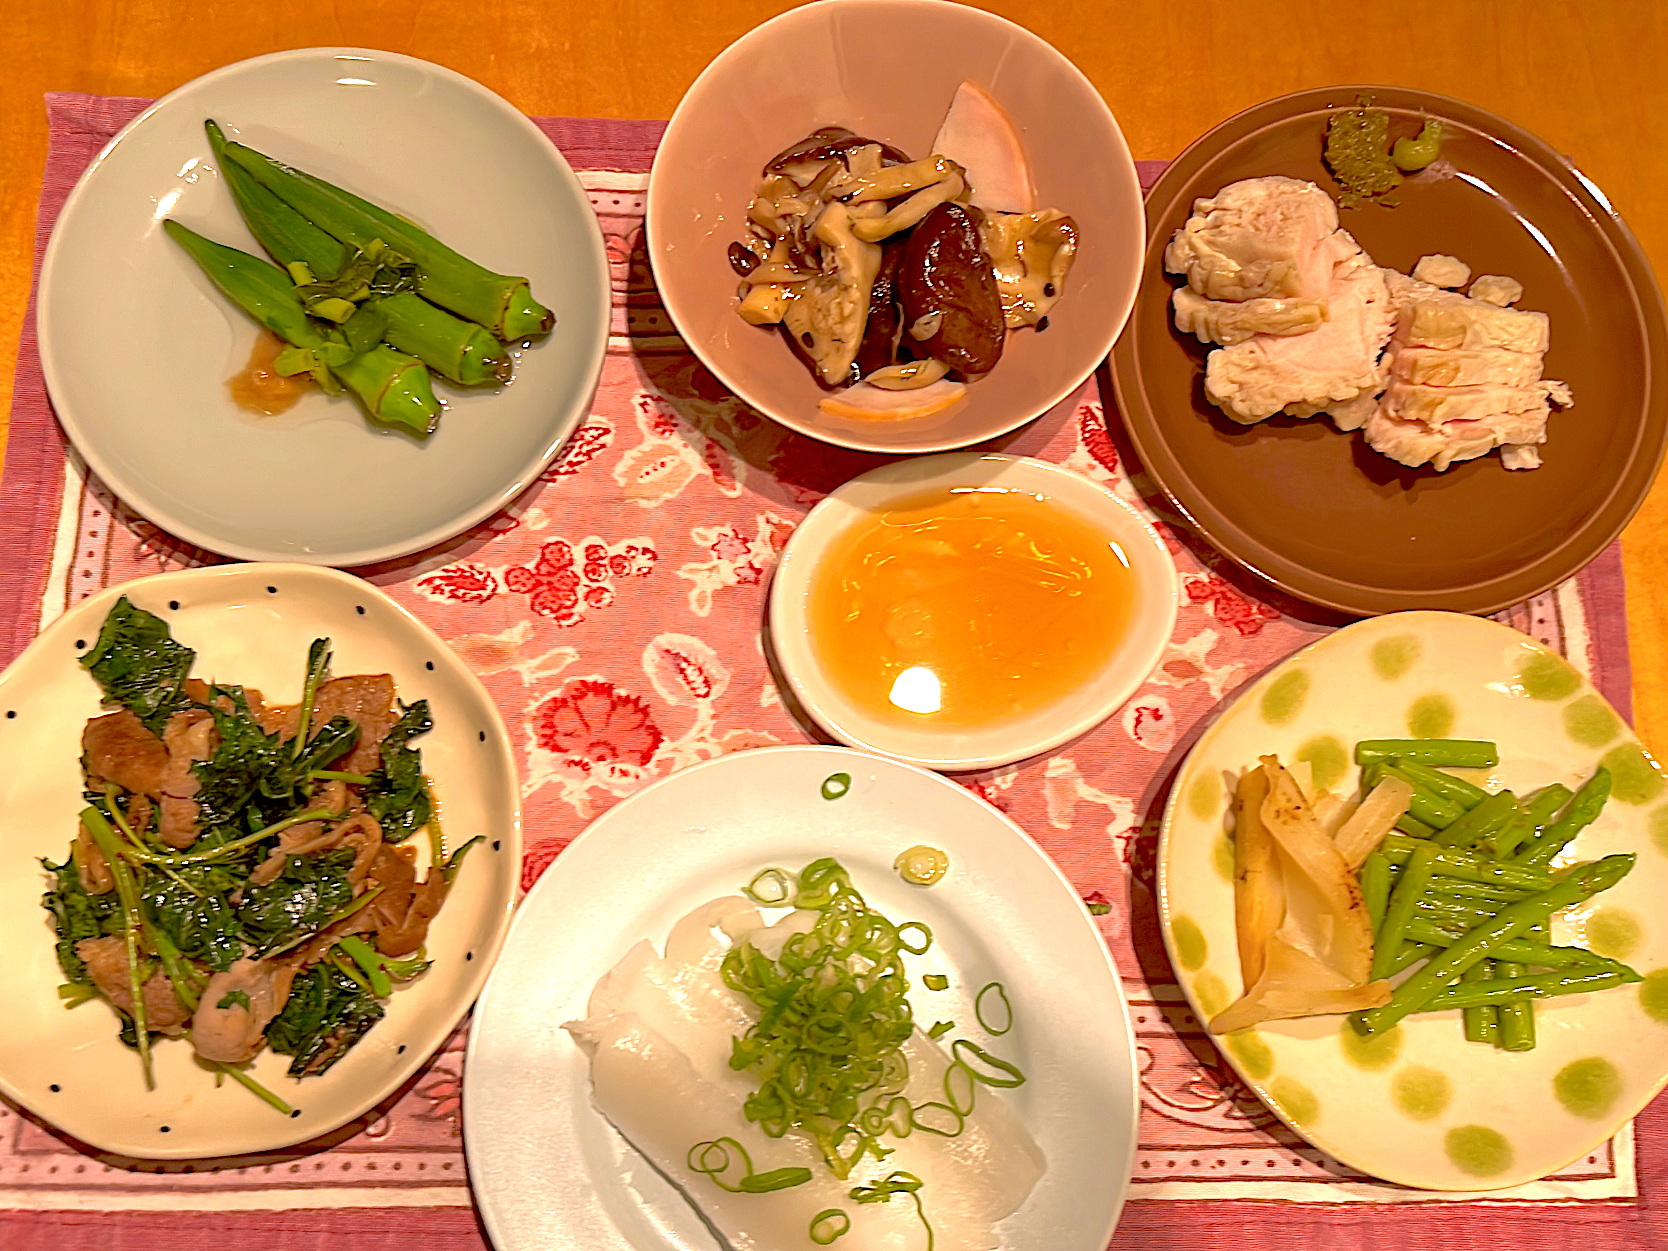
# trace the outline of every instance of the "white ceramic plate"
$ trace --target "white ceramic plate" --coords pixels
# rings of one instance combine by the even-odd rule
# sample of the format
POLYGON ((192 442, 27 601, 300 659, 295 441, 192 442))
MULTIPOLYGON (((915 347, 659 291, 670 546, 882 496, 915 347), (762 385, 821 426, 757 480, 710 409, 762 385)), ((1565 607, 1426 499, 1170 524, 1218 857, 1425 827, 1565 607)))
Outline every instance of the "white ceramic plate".
POLYGON ((56 413, 86 462, 129 504, 179 537, 234 557, 347 566, 390 559, 440 542, 503 507, 536 478, 584 415, 601 369, 611 293, 600 231, 584 191, 556 148, 527 119, 487 89, 449 70, 395 54, 351 49, 302 49, 240 62, 195 80, 155 103, 117 136, 84 175, 57 221, 42 270, 37 317, 43 368, 56 413), (310 394, 286 414, 264 419, 235 407, 224 381, 246 365, 255 325, 220 294, 160 225, 169 216, 218 241, 260 255, 211 159, 203 122, 212 116, 231 136, 410 217, 450 246, 491 269, 528 276, 533 293, 558 316, 554 333, 515 355, 515 378, 501 390, 472 391, 435 383, 448 410, 427 442, 369 425, 355 400, 310 394))
POLYGON ((1536 1003, 1537 1048, 1513 1054, 1463 1040, 1458 1010, 1411 1016, 1380 1046, 1362 1047, 1341 1016, 1271 1023, 1218 1040, 1238 1073, 1290 1127, 1343 1163, 1395 1183, 1438 1190, 1498 1189, 1544 1176, 1591 1151, 1635 1115, 1668 1081, 1668 932, 1659 902, 1668 891, 1668 792, 1660 770, 1608 704, 1560 658, 1514 630, 1482 618, 1416 611, 1362 621, 1307 647, 1248 687, 1199 740, 1180 771, 1165 814, 1160 853, 1161 910, 1167 946, 1194 1011, 1207 1020, 1243 991, 1234 932, 1231 843, 1225 833, 1230 781, 1263 754, 1310 760, 1320 783, 1347 792, 1357 784, 1352 745, 1363 738, 1448 735, 1497 741, 1501 765, 1481 781, 1521 793, 1558 781, 1575 790, 1603 762, 1616 777, 1613 798, 1564 859, 1585 860, 1620 851, 1638 853, 1636 868, 1619 885, 1553 922, 1553 942, 1583 944, 1628 962, 1648 978, 1641 985, 1536 1003))
POLYGON ((1001 980, 1015 1008, 1016 1026, 1000 1041, 1031 1080, 1006 1093, 1047 1156, 1048 1169, 1024 1206, 1000 1226, 1007 1251, 1103 1251, 1121 1207, 1133 1156, 1137 1105, 1132 1038, 1119 982, 1103 941, 1074 891, 1044 854, 1002 814, 954 784, 920 769, 838 748, 797 746, 751 750, 694 766, 639 791, 598 820, 560 856, 527 897, 473 1022, 465 1067, 464 1128, 472 1182, 483 1219, 499 1251, 573 1247, 592 1251, 713 1251, 716 1239, 679 1192, 622 1140, 591 1106, 587 1062, 559 1024, 582 1016, 594 982, 643 936, 661 942, 675 919, 700 902, 736 891, 766 864, 798 868, 824 854, 839 858, 870 902, 895 920, 919 919, 933 928, 934 949, 910 965, 912 973, 946 972, 951 991, 913 993, 918 1018, 970 1020, 969 988, 1001 980), (891 867, 896 854, 917 842, 937 845, 951 857, 948 877, 928 890, 904 884, 891 867), (852 777, 843 799, 822 799, 823 780, 840 771, 852 777))
POLYGON ((956 453, 899 462, 873 470, 847 482, 819 503, 795 530, 773 574, 769 608, 770 645, 796 698, 812 717, 842 743, 937 769, 954 771, 995 768, 1045 752, 1089 730, 1117 710, 1142 684, 1159 660, 1175 626, 1180 580, 1162 539, 1136 510, 1100 483, 1044 461, 1007 455, 956 453), (811 590, 830 546, 855 525, 879 511, 936 491, 995 486, 1043 495, 1103 535, 1126 555, 1135 579, 1134 606, 1122 640, 1096 679, 1069 695, 1019 719, 982 728, 957 730, 928 725, 916 728, 875 717, 850 698, 820 661, 807 614, 811 590))
MULTIPOLYGON (((94 595, 57 620, 0 677, 0 752, 10 764, 0 776, 0 992, 8 1016, 0 1037, 0 1092, 94 1148, 136 1157, 196 1159, 274 1149, 322 1135, 368 1110, 400 1087, 444 1040, 478 994, 509 924, 518 888, 521 838, 517 776, 503 722, 486 690, 435 634, 371 585, 348 575, 308 566, 272 564, 218 567, 157 575, 94 595), (117 1015, 102 1001, 65 1011, 55 991, 61 981, 50 918, 39 903, 48 883, 37 858, 62 862, 84 805, 79 761, 82 726, 101 712, 98 687, 76 661, 120 595, 167 620, 177 641, 196 650, 195 676, 257 687, 276 703, 299 699, 308 646, 316 636, 332 638, 334 674, 391 672, 402 700, 428 699, 435 729, 418 741, 452 848, 479 833, 486 840, 469 853, 427 942, 434 967, 388 1002, 386 1015, 348 1055, 322 1076, 298 1081, 286 1075, 289 1058, 264 1052, 251 1074, 300 1112, 287 1119, 231 1081, 219 1087, 185 1042, 160 1040, 154 1049, 156 1090, 146 1092, 136 1054, 117 1041, 117 1015)), ((427 838, 418 839, 420 865, 426 861, 427 838)))

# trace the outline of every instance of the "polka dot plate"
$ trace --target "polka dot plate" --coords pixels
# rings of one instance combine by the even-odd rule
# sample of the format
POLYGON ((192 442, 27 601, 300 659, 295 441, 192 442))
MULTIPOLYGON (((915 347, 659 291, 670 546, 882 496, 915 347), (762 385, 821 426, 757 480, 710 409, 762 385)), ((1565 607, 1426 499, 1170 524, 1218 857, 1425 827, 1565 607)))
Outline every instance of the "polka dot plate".
MULTIPOLYGON (((0 749, 9 765, 0 775, 0 1000, 6 1005, 6 1027, 0 1031, 0 1093, 82 1142, 119 1155, 145 1158, 204 1159, 275 1149, 317 1137, 363 1114, 398 1090, 443 1042, 475 999, 505 935, 518 890, 521 841, 518 780, 505 728, 487 691, 439 637, 369 583, 332 570, 305 565, 243 564, 161 574, 92 595, 61 616, 0 676, 0 749), (197 1064, 188 1042, 161 1040, 154 1048, 156 1090, 145 1090, 137 1055, 117 1039, 117 1015, 101 1001, 67 1011, 59 1001, 54 931, 40 901, 48 883, 38 858, 64 859, 84 804, 79 760, 84 722, 100 713, 98 687, 77 662, 119 596, 166 619, 177 642, 196 650, 195 676, 259 688, 272 703, 298 699, 311 640, 330 637, 335 675, 391 672, 402 700, 428 699, 435 727, 418 741, 451 849, 478 834, 485 838, 467 857, 426 943, 433 967, 387 1001, 387 1014, 349 1054, 322 1076, 300 1080, 285 1075, 290 1058, 264 1052, 250 1073, 295 1109, 289 1117, 197 1064)), ((418 837, 419 866, 426 860, 427 838, 418 837)))
POLYGON ((1263 753, 1309 762, 1317 785, 1352 794, 1359 783, 1351 749, 1360 739, 1410 736, 1490 739, 1499 744, 1500 766, 1469 775, 1485 788, 1526 792, 1558 781, 1575 790, 1603 763, 1614 776, 1613 798, 1556 864, 1621 852, 1637 853, 1637 866, 1619 885, 1553 920, 1553 943, 1582 945, 1629 963, 1646 977, 1641 984, 1536 1003, 1536 1049, 1512 1054, 1463 1039, 1458 1010, 1414 1015, 1381 1039, 1365 1042, 1340 1015, 1271 1022, 1215 1040, 1239 1075, 1289 1127, 1344 1165, 1401 1185, 1444 1191, 1496 1190, 1544 1177, 1591 1151, 1633 1117, 1668 1082, 1668 924, 1656 903, 1668 892, 1668 788, 1661 770, 1606 701, 1560 657, 1512 629, 1484 619, 1440 612, 1409 612, 1360 621, 1305 648, 1246 689, 1199 740, 1180 769, 1165 813, 1160 850, 1161 913, 1166 942, 1184 992, 1199 1017, 1206 1021, 1243 993, 1235 935, 1230 800, 1234 780, 1263 753))

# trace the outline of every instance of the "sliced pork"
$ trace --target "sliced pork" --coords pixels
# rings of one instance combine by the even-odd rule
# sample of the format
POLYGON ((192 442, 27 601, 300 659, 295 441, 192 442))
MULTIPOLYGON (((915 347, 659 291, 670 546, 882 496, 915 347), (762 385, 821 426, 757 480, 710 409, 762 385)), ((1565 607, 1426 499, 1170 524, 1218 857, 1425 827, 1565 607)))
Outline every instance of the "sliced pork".
POLYGON ((298 967, 289 960, 258 960, 243 958, 209 980, 190 1025, 193 1046, 201 1058, 224 1063, 243 1063, 253 1058, 265 1045, 265 1030, 287 1001, 298 967))
MULTIPOLYGON (((129 983, 129 972, 126 943, 115 935, 82 940, 76 944, 76 953, 85 964, 96 988, 123 1012, 131 1016, 134 1002, 129 983)), ((166 975, 160 971, 149 978, 142 987, 148 1030, 175 1037, 182 1033, 192 1014, 180 1001, 166 975)))

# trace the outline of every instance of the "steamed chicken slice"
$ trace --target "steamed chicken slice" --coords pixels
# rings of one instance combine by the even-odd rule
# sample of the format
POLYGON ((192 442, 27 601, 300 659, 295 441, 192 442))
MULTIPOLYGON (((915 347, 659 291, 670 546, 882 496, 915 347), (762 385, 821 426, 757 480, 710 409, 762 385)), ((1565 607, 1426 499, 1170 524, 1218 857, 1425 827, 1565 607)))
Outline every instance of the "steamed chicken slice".
POLYGON ((1541 378, 1550 325, 1546 314, 1510 309, 1386 271, 1397 320, 1388 355, 1391 375, 1376 406, 1362 427, 1370 447, 1393 460, 1411 467, 1429 464, 1441 472, 1457 461, 1477 458, 1501 447, 1503 465, 1509 469, 1532 469, 1541 463, 1535 446, 1545 441, 1545 427, 1553 405, 1568 406, 1573 399, 1566 384, 1541 378))
MULTIPOLYGON (((810 1220, 827 1207, 845 1208, 853 1224, 839 1246, 859 1250, 915 1246, 923 1236, 913 1203, 900 1201, 860 1206, 849 1200, 850 1189, 904 1169, 923 1179, 922 1195, 938 1248, 983 1251, 1000 1243, 994 1225, 1022 1203, 1044 1168, 1042 1154, 1013 1111, 995 1092, 982 1087, 964 1133, 952 1139, 921 1133, 887 1143, 897 1149, 883 1162, 867 1161, 842 1183, 827 1169, 814 1145, 797 1134, 770 1139, 740 1112, 756 1082, 728 1066, 732 1040, 756 1019, 753 1003, 724 984, 718 969, 732 942, 747 936, 765 955, 777 954, 787 937, 808 927, 815 915, 795 912, 765 928, 752 904, 731 896, 699 907, 674 927, 663 957, 647 941, 635 945, 593 990, 585 1019, 565 1026, 591 1059, 594 1104, 622 1135, 686 1192, 736 1251, 811 1251, 810 1220), (731 1195, 687 1166, 690 1147, 727 1135, 744 1144, 757 1171, 796 1165, 812 1170, 812 1182, 772 1193, 731 1195)), ((946 1056, 918 1030, 904 1048, 912 1075, 905 1094, 913 1104, 941 1097, 946 1056)))
POLYGON ((1242 342, 1256 335, 1284 336, 1305 334, 1319 327, 1327 318, 1327 307, 1315 299, 1262 297, 1243 301, 1208 300, 1186 286, 1175 290, 1172 301, 1175 324, 1180 332, 1192 334, 1202 342, 1227 346, 1242 342))
POLYGON ((1214 197, 1197 199, 1192 215, 1167 246, 1164 259, 1166 271, 1186 276, 1187 285, 1204 298, 1215 300, 1247 300, 1262 297, 1321 297, 1328 289, 1332 266, 1354 250, 1353 240, 1340 241, 1337 209, 1330 196, 1312 183, 1284 177, 1267 177, 1239 181, 1224 188, 1214 197))
POLYGON ((1259 335, 1213 352, 1206 361, 1205 386, 1207 397, 1236 421, 1249 425, 1285 410, 1304 417, 1354 399, 1379 383, 1379 357, 1393 326, 1387 290, 1381 271, 1358 249, 1334 267, 1324 292, 1328 310, 1327 320, 1311 332, 1288 336, 1259 335))

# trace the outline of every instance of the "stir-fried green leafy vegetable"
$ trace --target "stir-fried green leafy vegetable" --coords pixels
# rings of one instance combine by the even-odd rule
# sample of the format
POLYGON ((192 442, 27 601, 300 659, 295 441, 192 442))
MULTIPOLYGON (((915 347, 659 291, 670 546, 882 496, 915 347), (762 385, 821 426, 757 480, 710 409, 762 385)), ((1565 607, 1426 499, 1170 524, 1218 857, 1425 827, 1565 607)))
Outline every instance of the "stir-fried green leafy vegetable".
POLYGON ((411 854, 392 847, 434 820, 434 805, 415 740, 433 727, 426 702, 398 706, 388 677, 330 678, 330 642, 317 639, 309 651, 299 706, 273 709, 253 689, 188 680, 196 653, 174 641, 166 622, 123 598, 113 607, 84 663, 117 714, 90 722, 83 744, 87 783, 78 840, 62 863, 41 861, 49 882, 42 903, 52 919, 66 1007, 102 996, 119 1010, 121 1038, 139 1051, 149 1083, 152 1036, 187 1036, 208 1066, 233 1077, 282 1112, 291 1109, 239 1067, 267 1046, 293 1057, 292 1076, 324 1073, 381 1018, 384 998, 429 967, 421 946, 426 923, 476 837, 448 855, 437 824, 431 829, 428 877, 417 880, 411 854), (394 726, 380 744, 361 744, 362 725, 394 726))

